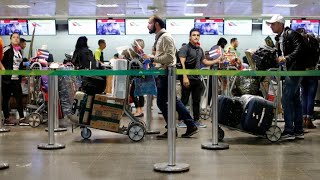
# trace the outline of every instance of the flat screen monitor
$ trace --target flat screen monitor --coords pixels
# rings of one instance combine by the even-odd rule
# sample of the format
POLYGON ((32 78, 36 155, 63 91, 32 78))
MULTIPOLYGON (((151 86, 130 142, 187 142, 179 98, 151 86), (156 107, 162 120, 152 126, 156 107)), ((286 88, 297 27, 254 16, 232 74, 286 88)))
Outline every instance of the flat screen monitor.
POLYGON ((96 34, 99 35, 125 35, 125 19, 98 19, 96 25, 97 25, 96 30, 96 34))
POLYGON ((21 35, 28 35, 28 33, 27 20, 0 20, 0 35, 10 35, 15 32, 19 33, 21 35))
POLYGON ((195 19, 194 27, 200 29, 200 34, 205 35, 223 35, 224 33, 224 20, 222 19, 195 19))
POLYGON ((68 19, 68 30, 70 35, 96 35, 96 20, 94 19, 68 19))
POLYGON ((171 34, 189 34, 190 31, 193 27, 194 29, 194 19, 166 19, 166 27, 167 31, 171 34))
POLYGON ((224 34, 227 35, 251 35, 252 33, 252 20, 224 20, 224 34))
POLYGON ((29 35, 32 35, 33 33, 34 27, 35 29, 35 35, 56 35, 56 21, 54 20, 28 20, 28 29, 29 35))
POLYGON ((126 27, 126 34, 129 35, 134 35, 149 34, 149 32, 148 27, 147 29, 149 19, 126 19, 126 23, 125 21, 126 27))
POLYGON ((319 33, 319 20, 305 20, 295 19, 291 21, 291 29, 296 30, 299 28, 303 28, 305 29, 307 33, 311 33, 315 35, 318 35, 319 33))
MULTIPOLYGON (((272 31, 269 25, 266 24, 266 21, 268 20, 263 20, 262 25, 262 35, 270 36, 271 35, 275 35, 272 31)), ((290 27, 290 20, 285 20, 285 27, 290 27)))

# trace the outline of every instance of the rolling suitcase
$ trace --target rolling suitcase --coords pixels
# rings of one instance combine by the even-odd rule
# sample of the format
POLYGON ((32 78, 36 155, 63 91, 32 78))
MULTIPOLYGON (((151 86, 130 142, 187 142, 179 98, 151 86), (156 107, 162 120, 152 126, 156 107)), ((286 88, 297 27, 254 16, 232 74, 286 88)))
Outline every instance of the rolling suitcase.
POLYGON ((242 104, 240 103, 239 98, 232 98, 225 96, 219 96, 218 99, 218 120, 219 124, 220 124, 231 127, 238 128, 240 124, 241 119, 243 110, 242 104))
POLYGON ((271 127, 274 115, 274 107, 273 103, 258 96, 248 95, 244 95, 240 98, 240 102, 242 103, 244 109, 242 114, 241 123, 242 129, 248 132, 259 135, 265 135, 267 130, 271 127))

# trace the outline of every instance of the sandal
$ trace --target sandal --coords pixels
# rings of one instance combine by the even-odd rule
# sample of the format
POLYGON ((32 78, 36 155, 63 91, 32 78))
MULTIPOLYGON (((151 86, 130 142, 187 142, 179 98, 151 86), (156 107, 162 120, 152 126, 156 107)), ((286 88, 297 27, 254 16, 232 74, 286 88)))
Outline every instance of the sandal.
POLYGON ((138 117, 143 117, 144 115, 144 113, 139 113, 141 114, 136 114, 133 116, 138 117))

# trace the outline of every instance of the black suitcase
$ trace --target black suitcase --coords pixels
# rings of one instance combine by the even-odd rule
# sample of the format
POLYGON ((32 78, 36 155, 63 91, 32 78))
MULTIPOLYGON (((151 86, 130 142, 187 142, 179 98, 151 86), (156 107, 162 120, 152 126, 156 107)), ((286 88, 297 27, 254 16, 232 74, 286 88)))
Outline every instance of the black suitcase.
POLYGON ((243 95, 240 99, 244 109, 241 120, 241 125, 243 130, 254 134, 261 135, 265 135, 266 131, 269 129, 272 124, 273 119, 274 115, 274 107, 273 103, 258 96, 248 95, 243 95))
POLYGON ((235 128, 238 128, 240 124, 243 110, 242 104, 240 103, 239 98, 232 98, 225 96, 219 96, 218 99, 218 122, 223 125, 235 128))

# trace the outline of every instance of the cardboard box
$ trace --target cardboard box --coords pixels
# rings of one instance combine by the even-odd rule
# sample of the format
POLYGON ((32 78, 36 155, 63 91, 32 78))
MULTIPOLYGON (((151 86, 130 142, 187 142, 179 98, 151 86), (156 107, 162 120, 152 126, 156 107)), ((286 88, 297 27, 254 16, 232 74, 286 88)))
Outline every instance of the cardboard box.
POLYGON ((113 76, 106 76, 106 86, 105 93, 110 94, 114 95, 113 94, 113 76))
POLYGON ((117 132, 119 131, 120 121, 124 112, 123 110, 124 106, 124 99, 120 99, 108 96, 109 95, 103 95, 97 94, 94 99, 91 118, 90 126, 94 128, 111 131, 113 132, 117 132))

